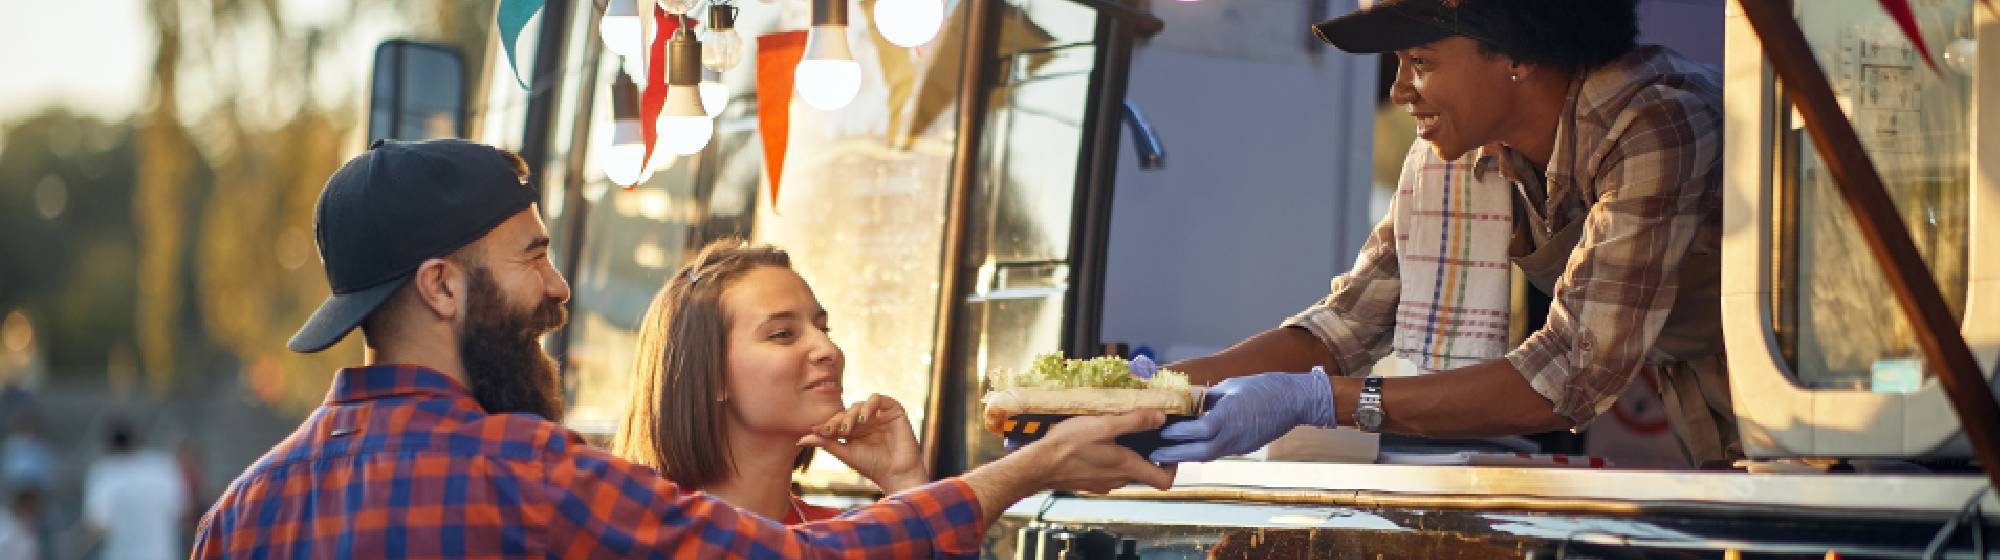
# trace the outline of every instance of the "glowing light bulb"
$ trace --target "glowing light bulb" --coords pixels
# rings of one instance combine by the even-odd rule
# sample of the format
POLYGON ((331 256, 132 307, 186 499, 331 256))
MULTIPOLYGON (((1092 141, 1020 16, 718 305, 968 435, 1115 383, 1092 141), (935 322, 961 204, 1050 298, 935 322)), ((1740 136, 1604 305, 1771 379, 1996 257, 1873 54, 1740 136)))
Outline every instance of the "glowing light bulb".
POLYGON ((795 71, 795 93, 811 107, 824 111, 838 110, 851 102, 859 90, 861 82, 860 66, 854 59, 847 37, 847 0, 814 0, 813 5, 812 24, 802 59, 795 71))
POLYGON ((604 13, 598 23, 598 31, 608 50, 622 57, 633 57, 640 52, 643 42, 640 19, 636 7, 636 0, 609 0, 604 13))
POLYGON ((699 85, 702 104, 707 115, 712 118, 720 115, 726 108, 730 100, 730 93, 726 85, 721 83, 719 74, 712 71, 707 71, 699 85))
POLYGON ((668 13, 673 14, 686 14, 698 4, 700 0, 656 0, 658 5, 668 13))
POLYGON ((691 155, 701 152, 711 140, 713 132, 713 120, 705 116, 662 116, 659 120, 660 145, 658 149, 674 155, 691 155))
POLYGON ((875 28, 884 38, 893 44, 904 47, 916 47, 927 43, 936 37, 943 21, 944 12, 941 0, 879 0, 873 10, 875 28))
POLYGON ((1977 65, 1978 45, 1973 39, 1960 38, 1948 43, 1942 52, 1943 66, 1963 76, 1972 76, 1977 65))
POLYGON ((723 30, 705 32, 704 43, 703 65, 718 71, 727 71, 739 65, 743 57, 743 42, 738 32, 732 28, 723 30))
POLYGON ((659 142, 658 148, 672 154, 688 155, 700 152, 710 141, 713 131, 713 122, 703 102, 702 89, 699 85, 701 74, 700 60, 702 45, 694 40, 692 32, 681 30, 676 32, 669 44, 670 59, 667 95, 661 116, 658 122, 659 142))
POLYGON ((705 67, 720 72, 729 70, 740 64, 744 51, 743 41, 739 32, 735 29, 736 7, 725 4, 717 4, 710 7, 709 18, 706 24, 707 28, 699 37, 703 45, 701 62, 705 67))
POLYGON ((600 161, 603 173, 610 182, 622 186, 631 186, 640 183, 646 169, 645 148, 638 119, 619 119, 615 124, 611 144, 605 148, 600 161))
POLYGON ((807 105, 823 111, 837 110, 849 104, 858 93, 861 79, 861 71, 858 63, 851 60, 804 60, 797 66, 795 77, 797 92, 807 105))
MULTIPOLYGON (((623 73, 618 73, 612 85, 612 96, 613 124, 610 137, 599 157, 598 163, 607 180, 622 187, 633 187, 650 179, 654 167, 647 162, 639 104, 639 93, 636 83, 623 73)), ((657 154, 652 158, 656 161, 662 158, 657 154)))

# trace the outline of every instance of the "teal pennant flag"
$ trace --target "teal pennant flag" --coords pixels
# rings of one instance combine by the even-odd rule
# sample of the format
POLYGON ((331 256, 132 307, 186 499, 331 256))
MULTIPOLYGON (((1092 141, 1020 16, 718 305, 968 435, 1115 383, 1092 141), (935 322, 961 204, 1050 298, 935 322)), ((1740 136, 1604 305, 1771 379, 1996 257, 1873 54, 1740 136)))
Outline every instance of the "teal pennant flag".
POLYGON ((517 61, 516 44, 530 19, 543 8, 544 0, 501 0, 496 12, 496 25, 500 34, 499 39, 507 56, 509 66, 513 71, 522 90, 528 90, 529 86, 521 72, 517 61))

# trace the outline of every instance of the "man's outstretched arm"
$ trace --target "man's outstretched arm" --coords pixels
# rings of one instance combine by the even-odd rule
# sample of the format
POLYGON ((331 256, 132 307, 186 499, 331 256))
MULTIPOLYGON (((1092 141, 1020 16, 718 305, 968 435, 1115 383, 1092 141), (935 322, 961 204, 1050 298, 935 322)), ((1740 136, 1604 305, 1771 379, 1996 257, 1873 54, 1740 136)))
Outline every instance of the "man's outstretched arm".
POLYGON ((790 527, 736 509, 716 498, 684 490, 644 469, 589 449, 555 465, 548 476, 555 490, 550 496, 554 513, 548 526, 550 551, 567 558, 623 558, 656 550, 673 556, 730 557, 755 556, 869 558, 922 558, 978 555, 985 529, 1013 503, 1043 489, 1104 491, 1137 481, 1165 489, 1172 483, 1172 474, 1111 441, 1121 434, 1158 427, 1165 418, 1155 411, 1107 417, 1082 417, 1058 424, 1042 440, 965 475, 912 489, 830 520, 790 527))
POLYGON ((1325 366, 1330 374, 1340 375, 1331 352, 1319 339, 1303 328, 1279 327, 1258 333, 1218 353, 1168 364, 1165 368, 1188 374, 1193 384, 1214 384, 1229 378, 1274 371, 1303 372, 1315 366, 1325 366))

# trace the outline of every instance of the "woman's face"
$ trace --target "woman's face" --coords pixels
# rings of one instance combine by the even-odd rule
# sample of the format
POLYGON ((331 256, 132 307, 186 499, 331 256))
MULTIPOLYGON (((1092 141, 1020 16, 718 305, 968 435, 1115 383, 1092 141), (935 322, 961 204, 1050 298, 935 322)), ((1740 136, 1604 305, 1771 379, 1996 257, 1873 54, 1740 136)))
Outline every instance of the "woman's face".
POLYGON ((1465 37, 1453 36, 1423 46, 1397 51, 1399 73, 1391 91, 1391 101, 1401 106, 1417 120, 1417 136, 1429 143, 1442 159, 1454 160, 1475 148, 1501 140, 1516 102, 1520 82, 1509 79, 1517 70, 1507 57, 1480 53, 1477 42, 1465 37))
POLYGON ((827 316, 810 288, 798 274, 786 268, 768 266, 751 269, 725 288, 719 298, 728 326, 725 408, 730 412, 730 428, 801 437, 844 408, 842 399, 843 351, 828 337, 827 316))

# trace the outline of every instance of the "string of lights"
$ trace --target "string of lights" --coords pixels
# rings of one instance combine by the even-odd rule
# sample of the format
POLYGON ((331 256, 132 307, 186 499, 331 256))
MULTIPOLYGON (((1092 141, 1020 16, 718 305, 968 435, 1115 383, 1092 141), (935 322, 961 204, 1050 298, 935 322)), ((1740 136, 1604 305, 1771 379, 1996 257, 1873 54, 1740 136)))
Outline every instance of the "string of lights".
MULTIPOLYGON (((704 149, 713 136, 714 118, 725 110, 730 96, 720 77, 738 66, 745 55, 744 41, 735 28, 738 10, 731 0, 709 0, 703 29, 696 33, 689 16, 704 0, 607 0, 599 6, 598 32, 608 51, 624 59, 640 59, 638 76, 652 76, 645 64, 666 64, 666 100, 656 126, 659 148, 670 155, 693 155, 704 149), (667 41, 664 61, 647 60, 644 18, 655 6, 678 21, 667 41)), ((811 24, 803 57, 794 71, 794 94, 808 106, 821 111, 838 111, 852 102, 862 85, 862 70, 849 45, 849 0, 812 0, 811 24)), ((613 139, 603 163, 606 176, 621 185, 643 183, 655 167, 649 160, 642 120, 640 85, 621 73, 611 86, 615 118, 613 139)), ((934 39, 943 25, 943 0, 879 0, 872 11, 874 27, 889 43, 904 47, 918 47, 934 39)))

